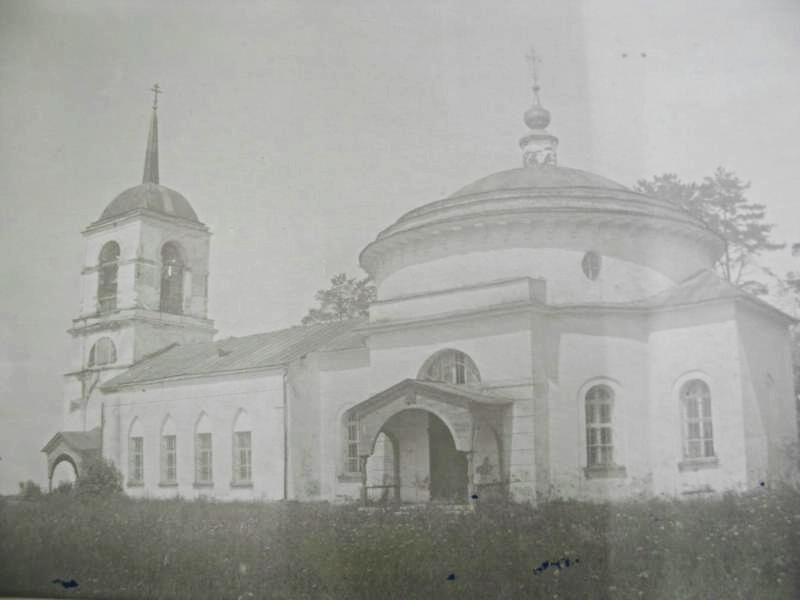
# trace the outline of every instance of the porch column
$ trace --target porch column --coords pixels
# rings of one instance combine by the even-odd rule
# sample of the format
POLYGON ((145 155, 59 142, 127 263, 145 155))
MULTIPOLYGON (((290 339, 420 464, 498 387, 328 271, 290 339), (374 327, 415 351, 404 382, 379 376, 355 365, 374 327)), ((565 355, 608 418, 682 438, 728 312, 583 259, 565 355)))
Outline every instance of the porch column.
POLYGON ((367 506, 367 462, 368 456, 364 455, 360 455, 359 460, 361 476, 361 497, 363 506, 367 506))
POLYGON ((476 492, 474 481, 474 450, 466 452, 468 481, 467 492, 467 502, 468 504, 473 502, 473 497, 476 492))

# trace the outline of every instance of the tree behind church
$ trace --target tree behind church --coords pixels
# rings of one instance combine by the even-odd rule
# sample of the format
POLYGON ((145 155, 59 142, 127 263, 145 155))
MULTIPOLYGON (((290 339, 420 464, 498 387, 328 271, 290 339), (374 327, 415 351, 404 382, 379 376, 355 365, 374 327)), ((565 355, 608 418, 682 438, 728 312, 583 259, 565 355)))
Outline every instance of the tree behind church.
MULTIPOLYGON (((751 278, 755 260, 761 253, 782 249, 786 245, 775 242, 770 238, 774 225, 766 222, 766 206, 748 200, 745 194, 751 185, 742 181, 731 171, 718 167, 711 176, 705 177, 702 182, 683 182, 677 175, 669 173, 654 177, 650 180, 639 180, 635 187, 636 191, 672 202, 696 217, 725 241, 724 252, 715 266, 719 275, 727 281, 757 294, 765 294, 768 290, 764 284, 751 278)), ((767 274, 772 275, 768 270, 763 269, 767 274)))
POLYGON ((317 291, 314 298, 320 305, 316 308, 310 309, 307 315, 301 321, 303 325, 343 320, 367 316, 369 303, 376 299, 376 289, 368 277, 362 279, 350 278, 343 272, 334 276, 331 280, 331 287, 317 291))

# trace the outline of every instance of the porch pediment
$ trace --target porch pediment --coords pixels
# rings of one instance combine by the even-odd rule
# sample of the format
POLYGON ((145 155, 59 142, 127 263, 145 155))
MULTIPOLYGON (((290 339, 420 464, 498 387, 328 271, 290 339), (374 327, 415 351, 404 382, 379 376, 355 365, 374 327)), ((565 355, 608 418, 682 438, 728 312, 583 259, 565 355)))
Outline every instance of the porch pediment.
POLYGON ((54 453, 57 448, 63 447, 76 453, 82 454, 100 451, 100 429, 96 428, 90 431, 61 431, 56 433, 41 450, 44 453, 49 455, 54 453))
POLYGON ((477 414, 488 416, 500 416, 506 406, 512 404, 510 399, 491 395, 471 387, 417 379, 405 379, 397 384, 372 396, 350 409, 349 415, 356 418, 359 423, 359 455, 368 456, 372 454, 374 443, 384 424, 394 415, 404 410, 416 409, 428 411, 438 416, 449 427, 457 450, 465 452, 472 452, 477 414))

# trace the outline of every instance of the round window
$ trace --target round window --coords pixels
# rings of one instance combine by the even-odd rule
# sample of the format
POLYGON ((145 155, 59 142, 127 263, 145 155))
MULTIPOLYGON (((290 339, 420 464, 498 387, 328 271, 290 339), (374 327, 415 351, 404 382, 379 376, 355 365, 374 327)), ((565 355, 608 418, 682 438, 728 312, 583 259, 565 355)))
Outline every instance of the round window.
POLYGON ((602 261, 601 256, 591 250, 584 255, 581 263, 584 274, 591 280, 596 280, 600 273, 602 261))

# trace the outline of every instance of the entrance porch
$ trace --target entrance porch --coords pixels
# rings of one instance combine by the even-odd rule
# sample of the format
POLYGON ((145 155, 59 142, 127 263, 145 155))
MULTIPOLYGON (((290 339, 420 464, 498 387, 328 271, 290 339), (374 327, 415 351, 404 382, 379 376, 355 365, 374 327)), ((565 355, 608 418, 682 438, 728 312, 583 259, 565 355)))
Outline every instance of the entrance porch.
POLYGON ((508 476, 503 440, 504 418, 512 400, 489 395, 473 387, 422 380, 407 379, 349 409, 349 417, 357 421, 359 429, 358 446, 361 476, 361 497, 364 504, 376 501, 466 503, 472 498, 505 495, 508 476))

